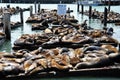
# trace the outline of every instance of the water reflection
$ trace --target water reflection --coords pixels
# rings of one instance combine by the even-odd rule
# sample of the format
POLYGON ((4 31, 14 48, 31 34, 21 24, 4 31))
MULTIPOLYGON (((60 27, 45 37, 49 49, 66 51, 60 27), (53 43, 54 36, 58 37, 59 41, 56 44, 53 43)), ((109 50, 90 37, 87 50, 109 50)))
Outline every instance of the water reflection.
POLYGON ((0 46, 0 50, 2 50, 2 52, 11 52, 12 44, 11 46, 11 41, 7 40, 6 40, 4 44, 0 46))

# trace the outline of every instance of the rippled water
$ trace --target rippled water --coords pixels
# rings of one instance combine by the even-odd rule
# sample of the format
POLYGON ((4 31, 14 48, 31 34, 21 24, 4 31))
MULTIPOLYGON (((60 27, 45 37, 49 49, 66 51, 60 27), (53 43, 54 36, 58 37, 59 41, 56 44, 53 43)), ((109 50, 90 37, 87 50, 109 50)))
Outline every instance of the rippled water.
MULTIPOLYGON (((1 46, 0 47, 0 51, 7 52, 11 52, 11 47, 13 46, 13 42, 23 34, 28 34, 39 33, 42 31, 31 31, 31 25, 26 23, 25 22, 28 17, 29 17, 30 13, 31 12, 28 11, 24 12, 24 25, 11 31, 11 41, 7 41, 1 46)), ((73 4, 67 4, 67 8, 70 7, 70 9, 74 11, 74 12, 70 14, 73 15, 74 15, 76 19, 78 19, 80 24, 81 23, 86 19, 89 20, 89 22, 88 20, 88 25, 94 28, 99 29, 97 28, 102 29, 103 25, 104 24, 101 24, 100 20, 95 19, 91 19, 90 21, 88 17, 83 15, 83 17, 81 14, 77 13, 77 5, 73 4)), ((120 80, 119 78, 98 78, 90 77, 92 78, 84 77, 70 77, 66 78, 51 78, 47 79, 47 78, 41 80, 119 80, 120 80)), ((106 26, 111 27, 115 28, 114 29, 114 33, 115 32, 113 36, 114 36, 114 38, 118 39, 119 42, 120 40, 120 26, 116 26, 113 24, 109 24, 106 26)), ((6 5, 11 5, 9 6, 14 7, 18 6, 22 8, 27 8, 31 6, 32 5, 34 8, 34 4, 9 4, 10 3, 4 4, 0 3, 0 7, 6 7, 6 5)), ((57 9, 57 4, 41 4, 41 8, 50 9, 57 9)), ((11 21, 20 21, 20 17, 18 13, 17 15, 13 15, 11 18, 11 21)), ((93 6, 93 9, 95 9, 99 11, 104 11, 104 7, 106 6, 93 6)), ((120 9, 119 11, 120 6, 112 6, 111 9, 112 10, 116 12, 119 12, 120 14, 120 9)), ((85 6, 85 10, 87 10, 90 8, 87 6, 85 6)), ((39 80, 41 79, 33 79, 35 80, 39 80)))

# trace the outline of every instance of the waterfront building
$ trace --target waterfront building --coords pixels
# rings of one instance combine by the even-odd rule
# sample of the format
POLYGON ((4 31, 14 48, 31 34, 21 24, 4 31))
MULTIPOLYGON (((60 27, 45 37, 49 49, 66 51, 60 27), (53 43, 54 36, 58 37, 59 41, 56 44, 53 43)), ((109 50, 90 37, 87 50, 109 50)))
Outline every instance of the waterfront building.
POLYGON ((1 2, 6 3, 32 3, 36 2, 45 3, 61 3, 59 2, 66 3, 73 3, 75 1, 73 0, 1 0, 1 2))
POLYGON ((120 5, 120 0, 78 0, 76 1, 80 4, 89 5, 105 5, 103 4, 108 5, 110 1, 111 6, 112 5, 120 5))
POLYGON ((110 4, 113 5, 120 5, 120 0, 105 0, 101 0, 101 2, 105 4, 109 4, 109 1, 110 1, 110 4))
POLYGON ((80 4, 89 5, 101 5, 102 3, 102 1, 100 0, 78 0, 79 5, 80 4))

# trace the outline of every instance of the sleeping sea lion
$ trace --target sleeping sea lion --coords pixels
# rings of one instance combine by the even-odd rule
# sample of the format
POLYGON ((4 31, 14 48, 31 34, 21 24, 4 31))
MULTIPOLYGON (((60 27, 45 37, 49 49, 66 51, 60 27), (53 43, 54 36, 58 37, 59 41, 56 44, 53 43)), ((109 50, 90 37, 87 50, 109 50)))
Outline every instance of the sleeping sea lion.
POLYGON ((27 74, 35 68, 37 67, 37 66, 36 62, 33 62, 32 60, 28 60, 24 62, 23 67, 25 71, 25 74, 27 74))
POLYGON ((110 50, 108 51, 113 51, 114 53, 118 53, 118 52, 117 48, 113 46, 108 44, 109 45, 103 45, 100 47, 110 50))
POLYGON ((90 47, 86 47, 83 51, 83 53, 86 53, 87 51, 100 50, 105 50, 103 48, 96 46, 88 46, 90 47))
POLYGON ((72 65, 68 64, 70 65, 62 65, 64 64, 61 65, 54 60, 56 59, 52 59, 51 62, 51 68, 55 68, 61 71, 62 69, 62 71, 66 70, 70 70, 68 69, 72 68, 72 65))
POLYGON ((102 58, 98 58, 98 60, 91 62, 81 62, 77 64, 75 64, 77 65, 73 68, 78 69, 91 68, 97 68, 106 66, 115 64, 108 58, 110 57, 100 57, 102 58))

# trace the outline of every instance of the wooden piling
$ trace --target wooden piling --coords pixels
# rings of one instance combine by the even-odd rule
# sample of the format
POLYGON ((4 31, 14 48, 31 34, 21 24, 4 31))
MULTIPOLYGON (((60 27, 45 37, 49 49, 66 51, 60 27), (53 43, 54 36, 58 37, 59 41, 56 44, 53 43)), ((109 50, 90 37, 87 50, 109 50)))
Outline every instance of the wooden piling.
POLYGON ((79 12, 79 3, 77 1, 77 12, 79 12))
POLYGON ((38 14, 40 11, 40 1, 38 4, 38 14))
POLYGON ((33 14, 33 6, 30 6, 30 16, 34 15, 33 14))
POLYGON ((57 21, 59 21, 59 16, 57 14, 57 21))
POLYGON ((109 0, 108 5, 108 10, 110 13, 111 4, 111 0, 109 0))
POLYGON ((67 12, 69 17, 70 17, 70 13, 71 13, 69 6, 67 12))
POLYGON ((23 11, 24 10, 20 9, 20 16, 21 22, 23 25, 23 11))
POLYGON ((60 1, 60 4, 62 4, 62 1, 60 1))
POLYGON ((85 6, 81 5, 81 14, 84 14, 84 7, 85 6))
POLYGON ((66 21, 67 18, 67 15, 64 16, 66 21))
POLYGON ((119 53, 120 51, 120 43, 119 41, 118 47, 119 53))
POLYGON ((35 10, 35 15, 37 13, 36 2, 34 2, 35 10))
POLYGON ((4 31, 5 35, 6 33, 6 39, 11 40, 11 33, 10 20, 10 13, 8 12, 4 12, 3 21, 4 25, 4 29, 3 27, 4 31))
POLYGON ((7 8, 10 8, 10 5, 7 5, 7 8))
POLYGON ((104 22, 104 27, 108 26, 107 25, 107 8, 105 6, 104 13, 104 19, 103 22, 104 20, 103 24, 104 22))
POLYGON ((89 6, 89 18, 91 18, 92 14, 92 6, 89 6))

